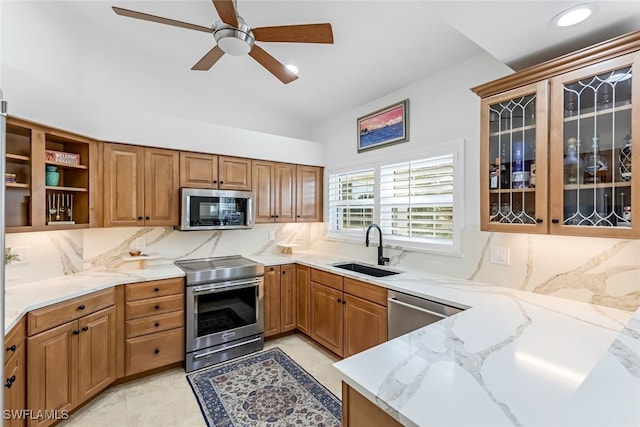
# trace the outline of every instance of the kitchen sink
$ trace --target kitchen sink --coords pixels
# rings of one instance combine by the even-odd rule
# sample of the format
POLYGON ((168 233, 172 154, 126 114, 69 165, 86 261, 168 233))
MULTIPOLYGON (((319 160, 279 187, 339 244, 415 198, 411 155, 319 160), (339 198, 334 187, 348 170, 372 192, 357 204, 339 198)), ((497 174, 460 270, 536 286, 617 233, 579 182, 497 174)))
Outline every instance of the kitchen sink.
POLYGON ((344 263, 334 264, 333 266, 341 269, 348 270, 367 275, 375 277, 382 277, 399 274, 401 273, 399 272, 385 269, 357 263, 349 262, 351 263, 344 263))

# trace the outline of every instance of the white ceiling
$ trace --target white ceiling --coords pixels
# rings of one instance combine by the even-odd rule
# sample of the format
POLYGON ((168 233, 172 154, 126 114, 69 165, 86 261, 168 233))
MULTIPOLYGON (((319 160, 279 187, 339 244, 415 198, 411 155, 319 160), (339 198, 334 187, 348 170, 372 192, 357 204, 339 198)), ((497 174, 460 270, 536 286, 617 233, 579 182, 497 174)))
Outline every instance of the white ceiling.
MULTIPOLYGON (((301 127, 310 127, 340 113, 376 99, 484 51, 515 69, 581 47, 640 28, 640 1, 600 1, 594 17, 570 30, 551 29, 548 24, 553 15, 581 1, 369 1, 365 0, 337 1, 300 0, 296 1, 238 0, 238 12, 252 27, 327 22, 332 23, 335 43, 331 45, 276 43, 258 43, 281 62, 297 64, 301 78, 285 86, 249 57, 224 56, 210 71, 200 72, 189 70, 215 43, 212 36, 205 33, 118 16, 110 9, 113 5, 209 27, 219 19, 210 0, 186 1, 124 1, 86 0, 61 2, 42 2, 68 18, 61 26, 66 25, 90 52, 86 58, 97 57, 141 87, 150 79, 188 94, 205 111, 226 110, 236 117, 233 126, 242 126, 242 112, 255 116, 261 111, 281 115, 301 127)), ((33 47, 53 48, 44 41, 33 47)), ((12 18, 3 13, 3 20, 12 18)))

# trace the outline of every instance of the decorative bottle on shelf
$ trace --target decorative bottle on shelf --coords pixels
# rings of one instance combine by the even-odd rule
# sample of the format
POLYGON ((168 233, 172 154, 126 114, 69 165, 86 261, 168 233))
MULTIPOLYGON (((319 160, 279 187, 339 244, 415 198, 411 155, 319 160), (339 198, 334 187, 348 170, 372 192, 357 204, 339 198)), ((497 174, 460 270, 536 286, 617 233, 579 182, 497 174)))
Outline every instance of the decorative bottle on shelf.
POLYGON ((514 148, 513 160, 512 179, 512 188, 524 188, 529 186, 529 182, 530 178, 529 172, 525 170, 524 151, 524 143, 516 143, 516 148, 514 148))
POLYGON ((625 146, 620 150, 619 155, 619 169, 620 177, 621 181, 631 181, 631 168, 632 164, 631 157, 632 152, 631 139, 631 135, 627 134, 624 138, 626 142, 625 146))
POLYGON ((511 188, 510 177, 511 179, 510 171, 510 167, 509 158, 506 151, 506 144, 502 144, 502 149, 500 159, 500 188, 505 189, 511 188))
POLYGON ((57 166, 47 165, 46 168, 45 180, 45 184, 48 186, 57 186, 59 181, 59 172, 57 172, 57 166))
POLYGON ((496 156, 494 164, 490 165, 490 178, 489 182, 490 186, 490 189, 498 189, 500 185, 500 158, 496 156))
POLYGON ((576 147, 577 139, 574 137, 570 137, 567 142, 567 154, 564 159, 564 184, 578 184, 579 180, 580 162, 577 156, 577 145, 576 147))
POLYGON ((587 184, 608 182, 608 157, 600 154, 599 139, 597 136, 592 139, 592 149, 590 153, 588 153, 585 159, 584 172, 584 183, 587 184))

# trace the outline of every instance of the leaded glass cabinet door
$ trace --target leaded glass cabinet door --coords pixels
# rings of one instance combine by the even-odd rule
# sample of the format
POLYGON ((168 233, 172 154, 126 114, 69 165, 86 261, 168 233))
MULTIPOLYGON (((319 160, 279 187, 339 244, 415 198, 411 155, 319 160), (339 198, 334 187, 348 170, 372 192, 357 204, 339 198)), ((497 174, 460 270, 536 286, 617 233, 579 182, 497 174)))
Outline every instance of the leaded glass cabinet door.
POLYGON ((638 150, 633 149, 633 139, 638 137, 639 116, 637 107, 639 86, 634 74, 638 65, 638 54, 632 54, 559 76, 551 80, 551 161, 550 172, 551 198, 550 215, 551 219, 550 232, 554 234, 613 237, 625 237, 638 236, 640 217, 637 173, 633 175, 632 164, 637 162, 638 150))
POLYGON ((547 233, 547 142, 548 130, 547 125, 548 87, 546 81, 529 85, 504 93, 483 99, 481 113, 481 162, 480 166, 481 204, 481 229, 487 231, 501 231, 535 233, 547 233))

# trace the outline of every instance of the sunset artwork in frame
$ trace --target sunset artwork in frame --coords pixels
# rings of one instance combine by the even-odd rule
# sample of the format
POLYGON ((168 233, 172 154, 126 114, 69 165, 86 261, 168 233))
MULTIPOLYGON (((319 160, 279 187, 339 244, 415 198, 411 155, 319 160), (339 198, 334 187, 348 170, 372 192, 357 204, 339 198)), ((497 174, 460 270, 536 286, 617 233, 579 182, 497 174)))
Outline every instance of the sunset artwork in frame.
POLYGON ((389 145, 408 141, 408 114, 409 100, 406 99, 397 103, 357 119, 358 143, 357 150, 361 152, 389 145))

